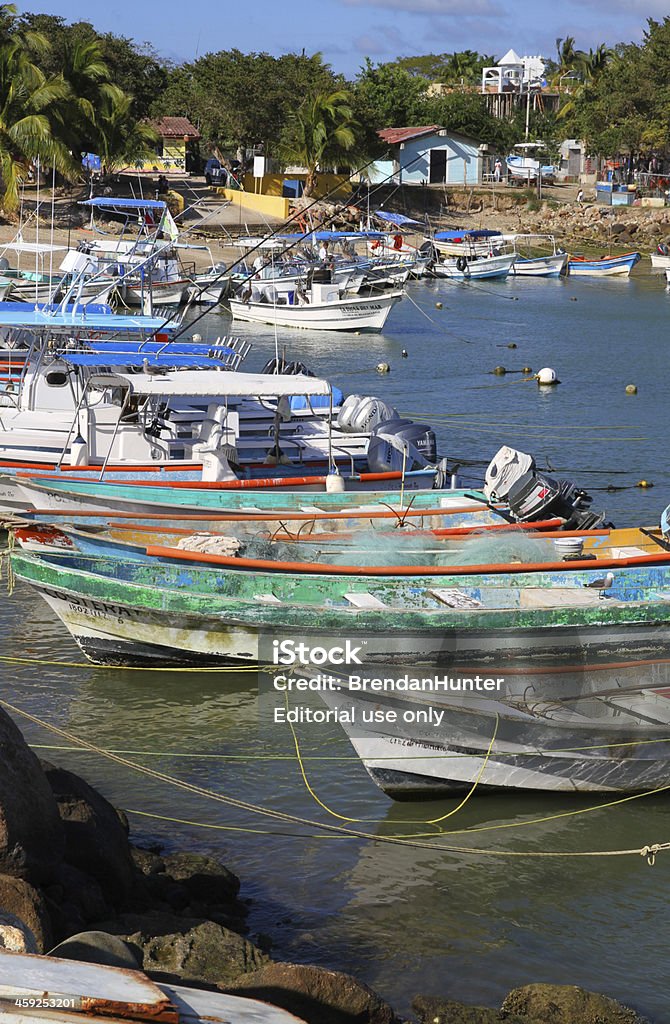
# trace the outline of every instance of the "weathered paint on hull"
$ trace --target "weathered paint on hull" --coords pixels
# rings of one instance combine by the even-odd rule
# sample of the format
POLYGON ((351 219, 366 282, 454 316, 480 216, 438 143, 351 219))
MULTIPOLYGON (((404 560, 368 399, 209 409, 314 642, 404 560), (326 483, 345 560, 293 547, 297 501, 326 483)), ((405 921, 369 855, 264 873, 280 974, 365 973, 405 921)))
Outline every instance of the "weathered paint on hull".
POLYGON ((434 798, 470 789, 474 782, 485 789, 527 789, 554 792, 637 792, 667 784, 670 774, 670 742, 667 738, 670 710, 665 694, 670 677, 670 662, 649 665, 631 663, 614 674, 605 667, 580 669, 577 665, 574 672, 533 676, 532 672, 510 686, 511 693, 499 699, 485 699, 470 695, 442 697, 425 694, 412 698, 394 695, 381 698, 385 711, 396 711, 396 723, 373 724, 371 710, 380 704, 380 696, 322 692, 325 704, 346 713, 340 718, 353 746, 375 783, 393 799, 434 798), (404 714, 417 712, 442 712, 440 725, 405 721, 404 714), (370 724, 362 724, 366 704, 370 724))
MULTIPOLYGON (((555 664, 611 658, 659 658, 667 654, 670 638, 670 604, 652 593, 665 578, 662 570, 647 570, 647 585, 634 600, 634 574, 621 577, 630 600, 601 600, 591 591, 592 603, 534 608, 514 606, 514 591, 508 599, 495 581, 480 586, 481 596, 498 601, 498 606, 464 610, 430 604, 430 593, 440 578, 412 577, 405 586, 389 579, 372 582, 364 578, 295 577, 289 574, 202 570, 183 565, 55 555, 40 557, 15 552, 11 558, 17 576, 30 583, 47 598, 76 638, 84 627, 92 640, 101 633, 108 639, 118 636, 129 643, 163 645, 171 650, 244 660, 256 660, 259 652, 249 639, 270 632, 289 638, 298 636, 318 643, 335 636, 365 645, 365 665, 449 666, 473 663, 494 670, 515 660, 552 669, 555 664), (346 595, 355 592, 368 594, 370 589, 393 602, 379 612, 352 606, 346 595), (485 585, 494 588, 488 598, 485 585)), ((593 579, 596 569, 566 574, 593 579)), ((551 574, 536 573, 535 579, 551 586, 551 574)), ((518 584, 511 573, 507 581, 511 589, 518 584)), ((452 586, 459 581, 443 576, 452 586)))

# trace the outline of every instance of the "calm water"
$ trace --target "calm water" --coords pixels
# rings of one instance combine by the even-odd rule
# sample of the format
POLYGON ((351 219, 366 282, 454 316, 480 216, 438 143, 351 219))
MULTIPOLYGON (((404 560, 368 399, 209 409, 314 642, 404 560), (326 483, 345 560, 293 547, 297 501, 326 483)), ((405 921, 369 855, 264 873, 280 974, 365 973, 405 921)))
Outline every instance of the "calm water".
MULTIPOLYGON (((251 928, 272 935, 275 957, 318 963, 356 973, 403 1011, 421 991, 495 1005, 511 986, 535 980, 582 984, 632 1002, 657 1022, 668 1022, 670 922, 665 911, 670 855, 662 855, 653 870, 639 859, 547 860, 420 850, 321 834, 183 792, 86 753, 40 748, 40 754, 81 772, 113 801, 128 809, 135 836, 213 854, 242 875, 244 895, 252 898, 251 928)), ((437 425, 443 454, 486 462, 503 442, 520 447, 591 489, 616 524, 655 523, 668 500, 667 350, 670 301, 663 278, 641 275, 630 281, 533 281, 473 286, 414 283, 409 300, 394 309, 384 336, 335 336, 280 332, 278 345, 348 391, 375 393, 437 425), (563 383, 551 391, 487 372, 500 364, 513 368, 553 366, 563 383), (381 361, 391 363, 391 375, 381 377, 373 369, 381 361), (656 485, 645 492, 631 486, 642 477, 656 485), (636 398, 624 395, 629 382, 639 385, 636 398)), ((9 665, 4 670, 6 700, 102 747, 131 751, 134 760, 229 796, 318 821, 338 822, 317 806, 303 784, 288 731, 261 728, 254 674, 155 672, 9 665)), ((619 849, 669 839, 667 799, 651 798, 534 825, 530 819, 591 806, 597 799, 479 796, 444 824, 460 834, 439 841, 494 851, 619 849), (462 834, 480 825, 488 831, 462 834)), ((338 727, 298 730, 309 779, 320 799, 341 815, 366 820, 359 827, 373 834, 408 835, 431 831, 420 821, 444 814, 456 804, 393 805, 370 781, 338 727)), ((77 662, 83 660, 44 603, 22 586, 2 603, 0 654, 77 662)), ((234 332, 255 338, 248 368, 259 369, 274 352, 274 330, 240 327, 234 332)), ((210 314, 198 328, 209 336, 231 332, 227 318, 210 314)), ((18 719, 31 743, 48 746, 62 741, 18 719)), ((468 484, 479 479, 479 469, 469 469, 468 484)))

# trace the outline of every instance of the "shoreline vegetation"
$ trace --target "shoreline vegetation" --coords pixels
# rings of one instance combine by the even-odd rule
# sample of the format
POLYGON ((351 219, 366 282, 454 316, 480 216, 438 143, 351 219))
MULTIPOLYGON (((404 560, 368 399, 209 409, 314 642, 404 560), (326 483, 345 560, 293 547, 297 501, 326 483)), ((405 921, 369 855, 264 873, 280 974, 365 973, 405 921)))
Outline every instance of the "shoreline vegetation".
MULTIPOLYGON (((42 954, 56 948, 54 955, 107 963, 105 933, 124 940, 138 967, 158 980, 241 995, 279 1006, 310 1024, 407 1024, 378 994, 353 976, 329 968, 284 962, 274 956, 271 935, 250 935, 246 922, 250 904, 236 875, 210 856, 176 851, 168 852, 132 843, 127 817, 78 775, 37 758, 10 717, 0 710, 0 751, 5 769, 0 776, 0 947, 42 954)), ((646 1024, 636 1011, 606 996, 571 986, 539 983, 510 990, 499 1009, 454 1002, 445 997, 418 995, 412 1003, 415 1021, 426 1024, 646 1024)))

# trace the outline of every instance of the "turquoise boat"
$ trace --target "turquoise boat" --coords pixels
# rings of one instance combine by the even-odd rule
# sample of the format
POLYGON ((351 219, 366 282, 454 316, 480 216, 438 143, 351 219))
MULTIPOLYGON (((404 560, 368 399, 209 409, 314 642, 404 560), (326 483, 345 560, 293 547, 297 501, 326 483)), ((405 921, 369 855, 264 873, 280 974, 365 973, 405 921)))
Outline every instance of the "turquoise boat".
POLYGON ((103 509, 110 512, 127 511, 146 514, 176 510, 191 511, 333 511, 386 504, 396 508, 429 509, 447 508, 454 505, 489 506, 486 497, 480 491, 435 489, 425 485, 434 479, 434 470, 405 473, 404 486, 399 474, 390 474, 397 489, 374 489, 388 482, 388 474, 359 474, 350 480, 338 479, 356 489, 340 491, 326 491, 326 477, 315 483, 313 478, 305 477, 300 489, 296 489, 296 478, 268 480, 265 487, 258 486, 258 481, 210 483, 165 480, 161 482, 63 479, 49 479, 20 475, 14 479, 19 485, 27 506, 42 510, 85 509, 103 509))

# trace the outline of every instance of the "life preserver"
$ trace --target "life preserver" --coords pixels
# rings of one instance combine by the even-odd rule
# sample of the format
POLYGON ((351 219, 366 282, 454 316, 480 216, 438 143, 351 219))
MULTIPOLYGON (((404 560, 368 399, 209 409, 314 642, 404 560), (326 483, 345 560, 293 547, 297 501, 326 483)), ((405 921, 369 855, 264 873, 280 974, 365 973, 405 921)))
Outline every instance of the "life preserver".
POLYGON ((464 255, 459 255, 457 259, 456 264, 457 269, 461 272, 465 271, 467 267, 467 260, 464 255))
POLYGON ((403 245, 403 237, 399 232, 393 236, 393 246, 394 250, 401 250, 403 245))
POLYGON ((376 239, 376 240, 372 242, 371 247, 374 251, 375 250, 379 249, 381 245, 381 241, 380 239, 376 239))

